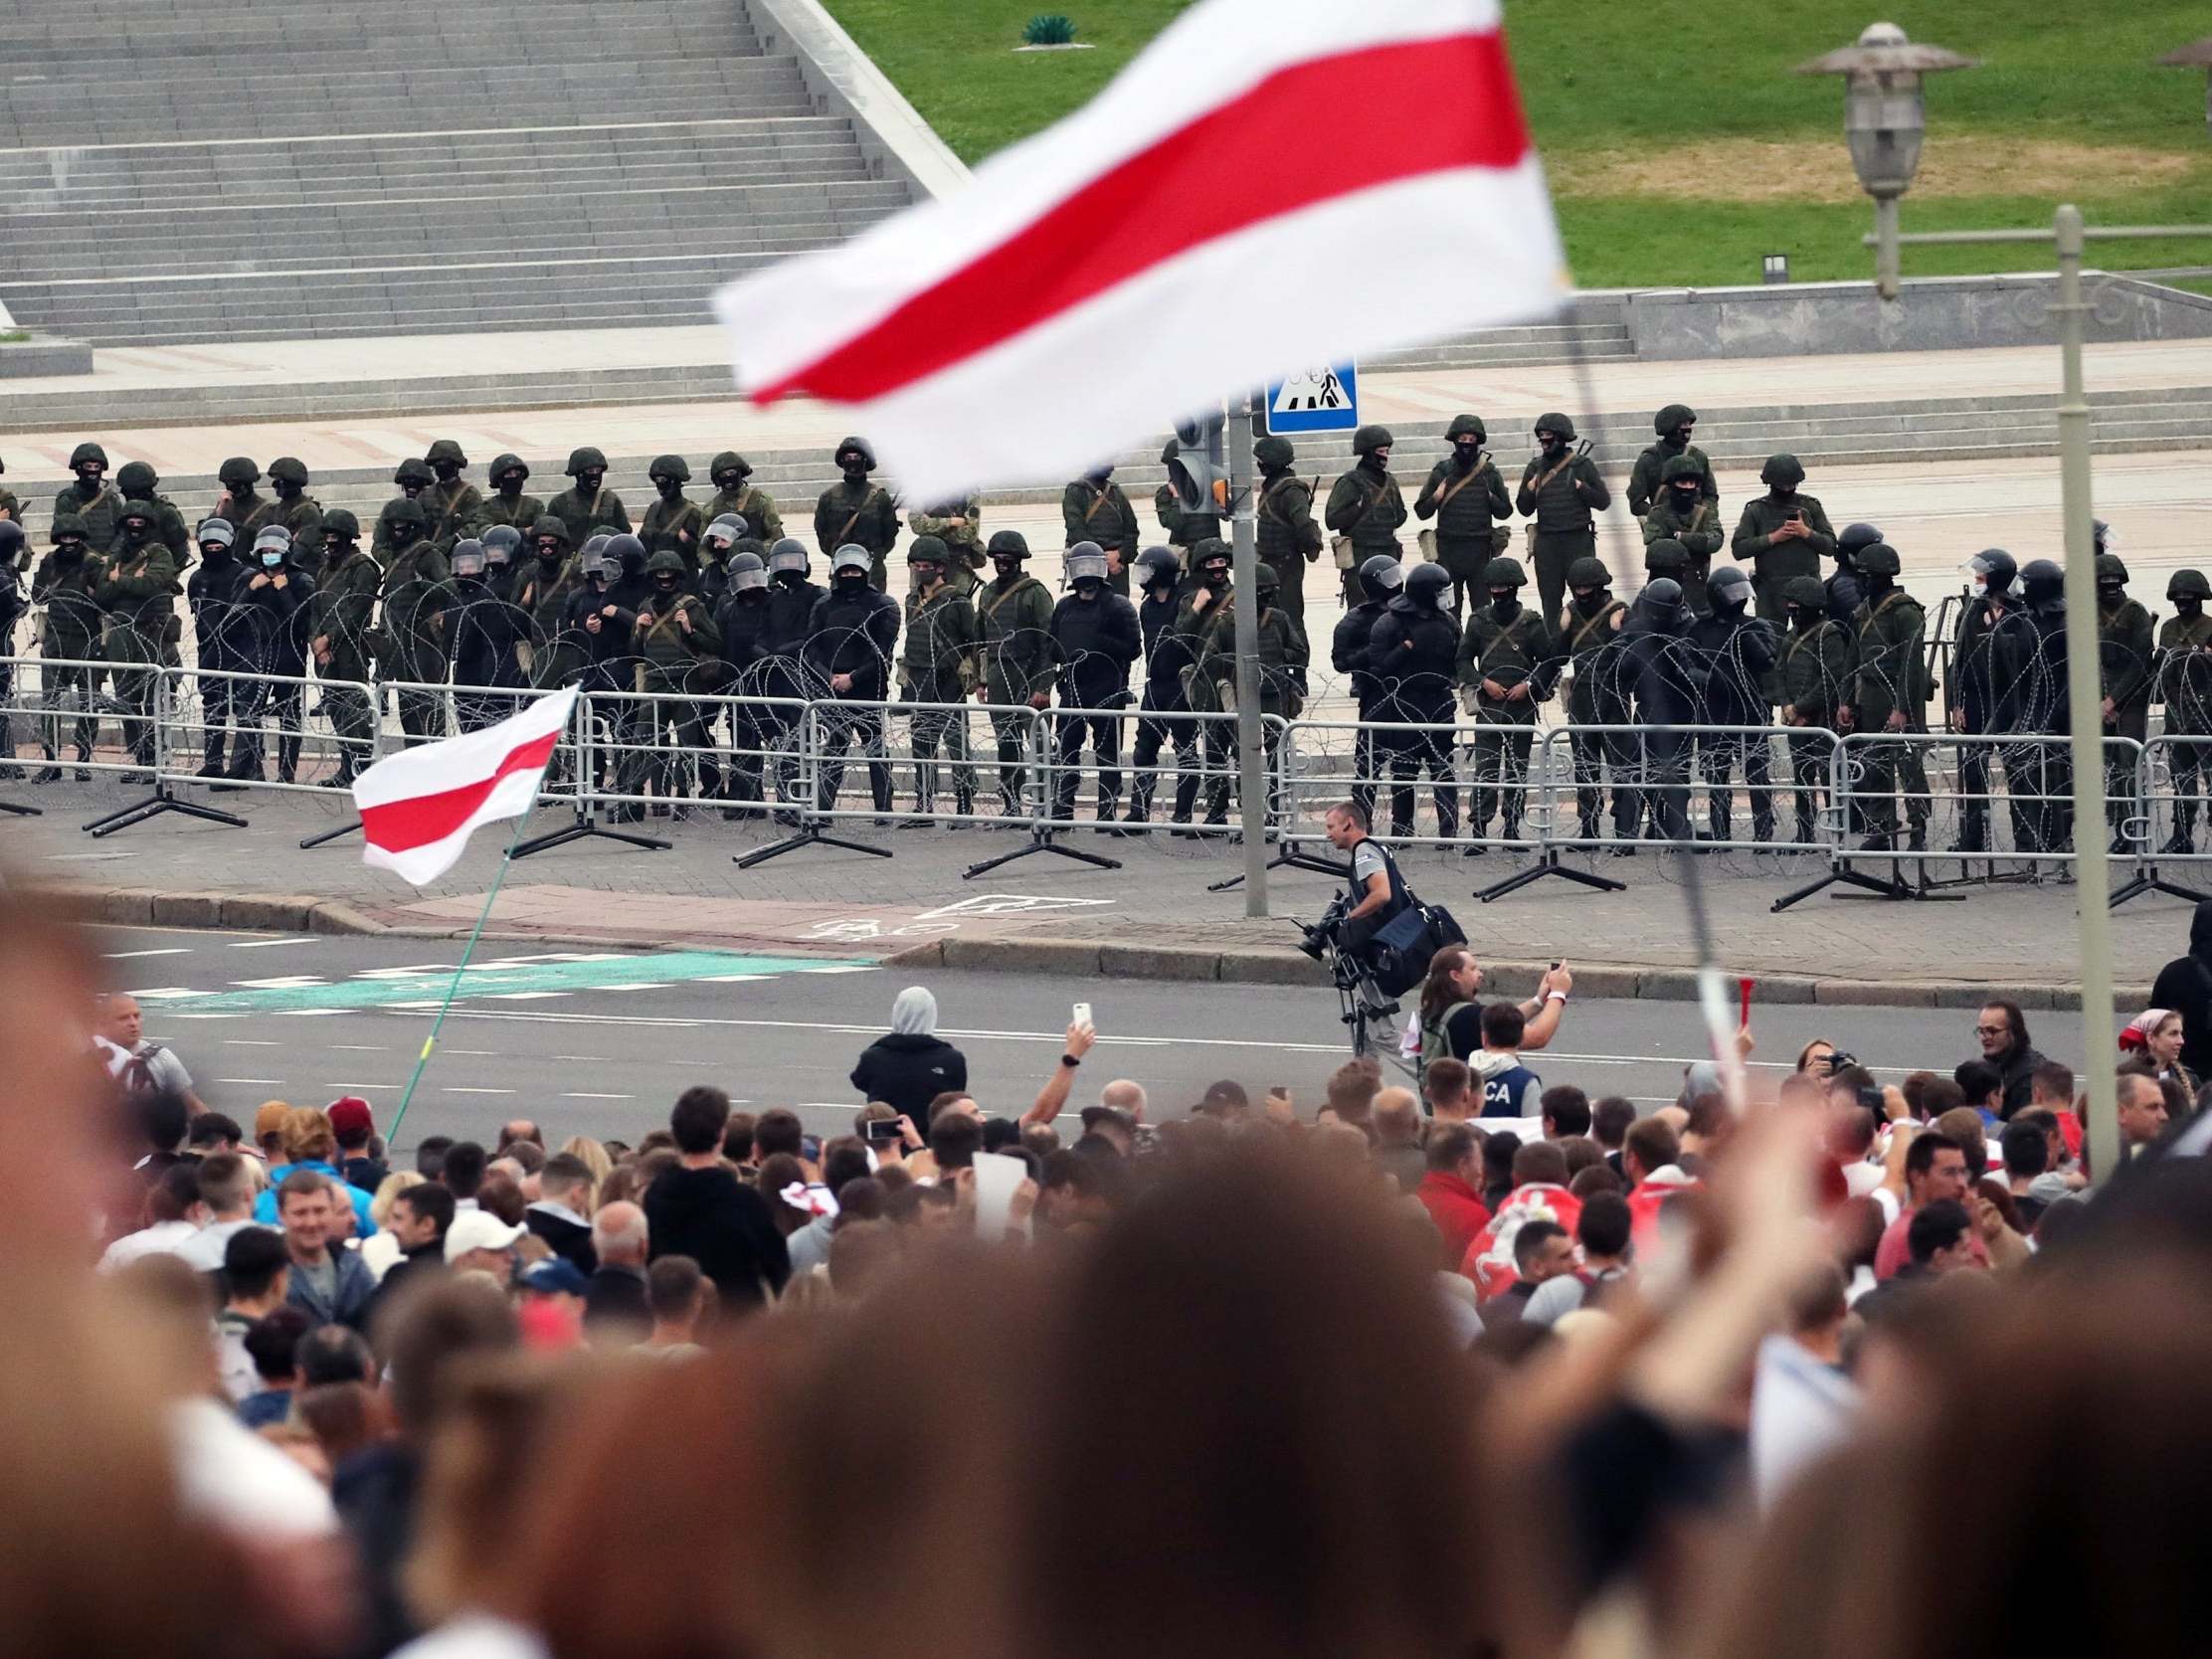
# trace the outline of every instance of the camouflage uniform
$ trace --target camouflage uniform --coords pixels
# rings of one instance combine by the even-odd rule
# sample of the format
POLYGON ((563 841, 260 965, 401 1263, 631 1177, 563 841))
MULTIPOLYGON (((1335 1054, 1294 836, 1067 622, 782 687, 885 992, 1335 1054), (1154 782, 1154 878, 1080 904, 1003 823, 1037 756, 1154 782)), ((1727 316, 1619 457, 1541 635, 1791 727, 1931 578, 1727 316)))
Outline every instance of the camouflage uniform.
MULTIPOLYGON (((977 621, 977 656, 982 666, 988 702, 1012 708, 1029 704, 1033 696, 1049 691, 1055 659, 1050 631, 1054 603, 1047 588, 1019 568, 977 589, 970 597, 977 621)), ((994 712, 991 717, 997 744, 1001 798, 1007 817, 1026 816, 1023 801, 1026 778, 1024 752, 1032 721, 1014 712, 994 712)), ((1026 541, 1017 531, 1000 531, 990 539, 989 556, 1027 557, 1026 541)))
POLYGON ((1631 513, 1639 519, 1647 515, 1665 480, 1664 469, 1669 461, 1685 458, 1695 463, 1702 498, 1713 503, 1713 518, 1719 519, 1718 489, 1707 455, 1700 448, 1678 436, 1679 428, 1696 423, 1696 413, 1686 405, 1672 404, 1659 411, 1653 422, 1658 441, 1638 454, 1626 490, 1631 513))
POLYGON ((1494 810, 1502 811, 1504 839, 1519 840, 1525 809, 1526 779, 1539 705, 1549 697, 1561 650, 1543 615, 1517 601, 1527 577, 1518 560, 1501 556, 1488 561, 1480 583, 1486 597, 1501 587, 1515 590, 1515 610, 1511 618, 1499 618, 1493 602, 1470 607, 1457 655, 1455 677, 1478 721, 1474 742, 1474 782, 1468 805, 1470 837, 1479 841, 1485 834, 1494 810), (1483 688, 1487 681, 1507 692, 1526 685, 1523 697, 1495 696, 1483 688))
POLYGON ((688 463, 678 455, 662 455, 652 461, 648 474, 658 491, 665 480, 675 484, 673 491, 661 491, 645 510, 638 533, 649 555, 662 551, 673 551, 683 560, 687 576, 697 574, 700 562, 700 542, 707 521, 702 517, 699 506, 683 495, 681 486, 689 479, 688 463))
POLYGON ((1797 492, 1796 486, 1804 479, 1804 469, 1792 455, 1780 454, 1770 457, 1761 469, 1761 480, 1770 486, 1770 493, 1748 502, 1732 540, 1732 554, 1739 561, 1751 560, 1757 616, 1779 623, 1783 617, 1785 584, 1799 575, 1821 578, 1820 559, 1835 556, 1837 544, 1833 528, 1817 498, 1797 492), (1776 539, 1774 532, 1792 518, 1801 519, 1809 535, 1776 539))
MULTIPOLYGON (((53 506, 53 517, 73 516, 83 521, 89 553, 96 557, 112 544, 119 528, 123 497, 115 483, 104 478, 89 489, 81 476, 59 490, 53 506)), ((87 443, 78 445, 71 456, 71 468, 95 461, 104 468, 107 458, 99 445, 87 443)))
POLYGON ((2212 583, 2199 570, 2177 570, 2169 581, 2168 600, 2176 603, 2179 613, 2163 625, 2158 637, 2155 675, 2157 697, 2164 709, 2164 732, 2172 741, 2169 746, 2175 826, 2172 835, 2158 850, 2169 853, 2193 853, 2201 778, 2212 762, 2212 617, 2205 614, 2204 602, 2212 599, 2212 583))
POLYGON ((1131 592, 1131 572, 1139 553, 1140 526, 1135 510, 1124 490, 1107 475, 1092 474, 1070 481, 1063 489, 1061 504, 1066 547, 1082 541, 1093 542, 1109 555, 1109 588, 1126 598, 1131 592))
POLYGON ((1642 530, 1646 547, 1664 538, 1681 542, 1688 556, 1686 569, 1675 575, 1695 616, 1711 615, 1711 602, 1707 590, 1712 558, 1725 543, 1716 502, 1696 493, 1686 505, 1677 495, 1678 484, 1697 476, 1696 461, 1684 455, 1670 459, 1662 467, 1662 489, 1647 505, 1642 530))
MULTIPOLYGON (((104 561, 89 547, 86 522, 72 513, 57 514, 49 530, 58 547, 41 561, 33 577, 32 599, 48 608, 42 646, 41 701, 51 711, 74 705, 80 711, 73 730, 77 761, 90 761, 98 723, 92 707, 100 669, 75 664, 99 661, 102 653, 102 618, 95 592, 104 577, 104 561), (60 559, 60 540, 72 536, 83 549, 82 557, 73 563, 60 559)), ((61 738, 59 713, 49 713, 43 735, 44 754, 50 763, 57 759, 61 738)), ((60 772, 51 765, 38 776, 41 783, 59 778, 60 772)), ((90 776, 80 771, 79 781, 90 776)))
POLYGON ((743 457, 734 452, 722 452, 711 461, 709 478, 719 486, 717 492, 701 511, 707 522, 726 514, 737 515, 746 521, 746 535, 770 546, 786 534, 772 494, 748 481, 753 469, 743 457))
POLYGON ((1312 490, 1294 471, 1295 454, 1287 441, 1273 436, 1259 441, 1254 452, 1261 470, 1261 483, 1255 500, 1256 548, 1259 560, 1276 574, 1278 606, 1304 632, 1304 578, 1307 564, 1318 561, 1326 537, 1312 513, 1312 490))
MULTIPOLYGON (((1851 702, 1853 730, 1872 739, 1888 731, 1894 715, 1902 717, 1901 733, 1926 732, 1926 705, 1931 689, 1924 649, 1926 623, 1924 611, 1902 588, 1879 586, 1880 576, 1896 577, 1899 561, 1894 549, 1878 542, 1860 551, 1859 567, 1877 580, 1854 616, 1855 657, 1851 702)), ((1882 851, 1897 829, 1895 795, 1903 781, 1911 849, 1923 849, 1931 797, 1922 756, 1914 745, 1872 741, 1863 745, 1853 797, 1860 828, 1880 839, 1882 851)))
MULTIPOLYGON (((394 513, 405 501, 428 513, 423 493, 435 480, 435 475, 421 459, 410 458, 399 464, 394 473, 394 483, 403 491, 382 509, 372 535, 371 551, 380 567, 388 565, 402 543, 394 532, 394 513)), ((418 533, 410 529, 408 533, 411 539, 418 533)))
POLYGON ((450 480, 437 473, 442 462, 463 469, 469 463, 456 441, 442 440, 435 442, 424 459, 433 471, 435 480, 423 493, 422 502, 430 522, 429 538, 442 556, 448 559, 458 541, 474 536, 484 502, 480 491, 456 472, 450 480))
POLYGON ((843 477, 819 497, 815 515, 815 528, 820 551, 829 556, 845 544, 859 545, 870 554, 870 585, 880 592, 887 590, 887 558, 896 543, 900 529, 897 504, 890 491, 869 481, 867 475, 877 465, 872 450, 858 437, 849 437, 838 445, 833 461, 853 453, 862 464, 847 469, 839 462, 843 477))
POLYGON ((1396 532, 1406 522, 1407 512, 1397 481, 1375 452, 1391 447, 1393 436, 1383 427, 1369 425, 1356 432, 1353 448, 1361 462, 1337 478, 1325 508, 1324 521, 1329 531, 1350 541, 1349 551, 1340 551, 1337 562, 1342 573, 1346 605, 1360 603, 1357 569, 1369 558, 1382 553, 1397 560, 1402 555, 1396 532))
POLYGON ((1597 840, 1605 768, 1612 772, 1612 819, 1616 839, 1633 840, 1637 830, 1640 794, 1634 782, 1636 743, 1627 733, 1586 734, 1581 727, 1627 725, 1630 717, 1629 703, 1613 680, 1617 655, 1612 649, 1629 607, 1609 595, 1610 575, 1602 561, 1594 557, 1578 560, 1568 571, 1567 588, 1598 590, 1591 609, 1572 599, 1558 615, 1554 647, 1573 668, 1567 703, 1576 788, 1579 834, 1583 840, 1597 840))
MULTIPOLYGON (((384 677, 430 685, 444 684, 448 665, 448 612, 455 600, 448 557, 426 533, 426 515, 417 501, 396 516, 393 529, 402 544, 385 570, 382 588, 383 609, 378 650, 384 677)), ((401 726, 411 744, 446 736, 444 694, 428 690, 403 690, 397 694, 401 726)))
POLYGON ((375 675, 373 617, 384 574, 376 557, 358 545, 359 524, 353 513, 339 508, 323 516, 324 568, 316 587, 309 629, 310 643, 319 643, 317 676, 325 682, 325 698, 340 745, 340 766, 328 787, 344 787, 368 758, 373 744, 374 714, 365 693, 332 682, 369 683, 375 675))
POLYGON ((103 654, 110 662, 134 664, 139 671, 114 673, 115 694, 126 710, 122 725, 124 743, 136 766, 151 768, 155 763, 161 684, 158 672, 178 627, 174 601, 181 593, 177 564, 166 545, 153 534, 151 517, 129 521, 143 523, 147 532, 138 540, 123 536, 106 566, 94 597, 110 619, 104 631, 103 654))
POLYGON ((1542 415, 1535 430, 1556 434, 1561 442, 1553 453, 1541 452, 1527 463, 1516 497, 1516 510, 1535 521, 1529 547, 1540 592, 1540 608, 1546 616, 1557 615, 1564 603, 1567 571, 1577 559, 1596 555, 1593 515, 1609 506, 1611 493, 1593 462, 1573 450, 1575 435, 1572 422, 1561 413, 1542 415))
MULTIPOLYGON (((2104 723, 2104 733, 2140 744, 2146 740, 2154 653, 2152 618, 2142 605, 2124 596, 2126 569, 2117 554, 2100 554, 2096 561, 2102 693, 2115 704, 2114 718, 2104 723)), ((2106 767, 2106 788, 2116 853, 2128 850, 2123 825, 2136 814, 2136 767, 2130 758, 2109 752, 2106 767)))
MULTIPOLYGON (((1837 710, 1852 692, 1854 652, 1848 629, 1826 616, 1825 593, 1816 576, 1799 576, 1784 586, 1784 604, 1799 611, 1799 626, 1790 627, 1780 645, 1776 668, 1776 696, 1781 723, 1832 733, 1837 729, 1837 710)), ((1809 842, 1815 838, 1814 816, 1818 799, 1827 793, 1832 777, 1833 746, 1828 740, 1792 737, 1789 742, 1791 767, 1796 786, 1796 841, 1809 842)))
POLYGON ((528 465, 513 454, 501 454, 490 465, 487 475, 493 491, 481 499, 475 526, 476 533, 497 525, 507 525, 528 536, 547 509, 545 503, 524 491, 529 474, 528 465), (510 493, 505 483, 508 474, 518 470, 522 475, 510 493))
POLYGON ((310 579, 319 577, 323 564, 323 514, 318 502, 303 492, 310 477, 304 465, 294 458, 284 457, 272 461, 268 473, 276 491, 277 509, 274 522, 286 530, 291 540, 290 564, 310 579))
MULTIPOLYGON (((1274 824, 1280 815, 1280 751, 1283 728, 1265 717, 1294 720, 1302 710, 1311 648, 1300 622, 1281 601, 1282 585, 1274 565, 1262 563, 1255 574, 1258 608, 1256 640, 1257 677, 1260 702, 1266 823, 1274 824)), ((1220 683, 1235 686, 1237 667, 1233 590, 1225 590, 1201 633, 1196 682, 1210 687, 1220 683)), ((1226 721, 1207 722, 1209 783, 1206 824, 1224 824, 1232 773, 1238 760, 1237 725, 1226 721)))
POLYGON ((933 536, 945 544, 949 561, 946 576, 947 585, 960 594, 970 594, 978 584, 977 573, 986 568, 980 506, 975 496, 938 503, 927 511, 917 510, 908 514, 908 527, 914 536, 933 536))
POLYGON ((578 481, 548 502, 546 510, 566 524, 572 546, 580 551, 593 534, 628 534, 633 526, 621 497, 603 482, 607 463, 605 456, 595 447, 582 447, 573 451, 567 462, 567 475, 578 481), (587 485, 585 476, 595 471, 601 475, 600 482, 587 485))
POLYGON ((1465 615, 1468 590, 1479 589, 1485 568, 1505 547, 1506 539, 1497 533, 1511 518, 1514 505, 1496 465, 1479 448, 1488 440, 1483 422, 1469 413, 1454 418, 1445 435, 1454 452, 1436 463, 1414 503, 1413 511, 1420 520, 1435 519, 1436 559, 1453 577, 1453 609, 1465 615), (1473 465, 1463 465, 1459 440, 1463 437, 1473 440, 1476 457, 1473 465))
MULTIPOLYGON (((949 576, 926 596, 911 586, 904 602, 904 635, 900 660, 899 696, 912 702, 958 705, 967 697, 975 674, 979 629, 970 594, 955 587, 949 576)), ((917 710, 909 716, 911 749, 916 761, 916 814, 927 815, 935 811, 938 780, 937 755, 941 746, 950 760, 956 812, 963 817, 973 814, 975 785, 966 714, 941 709, 917 710)), ((908 562, 933 557, 949 564, 951 550, 924 533, 908 544, 908 562)))

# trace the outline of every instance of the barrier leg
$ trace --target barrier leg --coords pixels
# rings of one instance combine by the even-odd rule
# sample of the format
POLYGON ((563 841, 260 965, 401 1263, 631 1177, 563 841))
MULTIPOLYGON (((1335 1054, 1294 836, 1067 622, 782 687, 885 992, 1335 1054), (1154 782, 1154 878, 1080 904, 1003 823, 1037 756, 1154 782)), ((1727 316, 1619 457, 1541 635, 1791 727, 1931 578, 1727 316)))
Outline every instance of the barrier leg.
POLYGON ((1475 890, 1474 896, 1484 903, 1488 903, 1548 876, 1556 876, 1596 891, 1617 892, 1627 890, 1624 882, 1563 864, 1557 847, 1547 846, 1536 864, 1512 874, 1489 887, 1475 890))

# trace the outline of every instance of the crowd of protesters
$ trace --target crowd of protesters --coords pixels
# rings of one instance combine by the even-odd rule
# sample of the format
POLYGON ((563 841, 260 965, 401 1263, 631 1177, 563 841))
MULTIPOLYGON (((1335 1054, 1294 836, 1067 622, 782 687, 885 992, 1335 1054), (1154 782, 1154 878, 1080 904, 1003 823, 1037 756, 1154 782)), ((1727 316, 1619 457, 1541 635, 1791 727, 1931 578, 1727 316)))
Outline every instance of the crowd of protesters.
MULTIPOLYGON (((1594 1648, 1702 1655, 2043 1652, 2074 1617, 2126 1645, 2190 1641, 2207 1594, 2193 1569, 2212 1360, 2212 1175, 2195 1151, 2181 1015, 2148 1010, 2121 1040, 2121 1169, 2089 1168, 2072 1072, 2033 1048, 2021 1010, 1997 1001, 1974 1015, 1978 1055, 1893 1084, 1823 1041, 1745 1099, 1705 1064, 1657 1111, 1546 1078, 1530 1115, 1447 1050, 1401 1088, 1368 1059, 1337 1068, 1308 1099, 1224 1080, 1158 1111, 1136 1078, 1091 1084, 1085 1024, 1031 1101, 940 1089, 919 1110, 871 1102, 846 1133, 818 1140, 791 1110, 740 1112, 702 1080, 632 1146, 525 1119, 392 1149, 366 1102, 269 1103, 244 1125, 146 1081, 72 930, 0 890, 0 1042, 12 1099, 0 1122, 0 1611, 15 1651, 570 1659, 941 1652, 996 1656, 1460 1655, 1594 1648)), ((901 1085, 960 1057, 934 1038, 934 1001, 915 987, 856 1074, 901 1085)))

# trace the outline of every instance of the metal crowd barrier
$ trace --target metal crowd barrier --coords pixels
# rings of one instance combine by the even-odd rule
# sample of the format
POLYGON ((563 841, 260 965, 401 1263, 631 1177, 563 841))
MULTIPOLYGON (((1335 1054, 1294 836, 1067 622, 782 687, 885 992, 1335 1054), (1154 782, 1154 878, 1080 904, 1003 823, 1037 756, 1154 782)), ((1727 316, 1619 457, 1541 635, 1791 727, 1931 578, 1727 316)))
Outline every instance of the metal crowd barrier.
POLYGON ((161 779, 173 784, 206 785, 223 792, 266 791, 319 794, 335 788, 349 754, 356 772, 384 753, 373 716, 377 688, 369 683, 209 669, 164 670, 169 690, 162 722, 161 779), (351 712, 354 735, 350 741, 338 729, 351 712))

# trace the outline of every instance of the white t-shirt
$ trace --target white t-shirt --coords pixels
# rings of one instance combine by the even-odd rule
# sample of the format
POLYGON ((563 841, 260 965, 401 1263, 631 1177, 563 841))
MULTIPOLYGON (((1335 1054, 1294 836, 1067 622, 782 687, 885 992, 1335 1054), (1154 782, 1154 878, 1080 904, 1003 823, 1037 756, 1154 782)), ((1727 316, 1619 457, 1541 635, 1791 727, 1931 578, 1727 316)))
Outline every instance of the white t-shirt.
POLYGON ((237 1421, 232 1412, 212 1398, 196 1397, 175 1403, 170 1420, 170 1439, 180 1496, 186 1513, 247 1538, 312 1538, 334 1534, 340 1525, 328 1492, 302 1465, 237 1421))
POLYGON ((142 1040, 134 1050, 126 1050, 108 1039, 95 1036, 93 1040, 109 1075, 118 1078, 122 1077, 134 1058, 144 1062, 153 1087, 160 1092, 179 1093, 192 1089, 192 1077, 174 1051, 150 1039, 142 1040))
POLYGON ((97 1267, 100 1272, 112 1272, 146 1256, 161 1253, 185 1255, 185 1246, 197 1237, 201 1229, 193 1222, 181 1219, 156 1223, 114 1240, 102 1255, 97 1267))
POLYGON ((1860 1395, 1856 1383, 1785 1335, 1770 1335, 1760 1344, 1755 1367, 1749 1437, 1751 1474, 1761 1507, 1770 1507, 1798 1472, 1849 1437, 1859 1417, 1860 1395))
POLYGON ((214 1222, 199 1230, 175 1252, 196 1269, 205 1272, 219 1271, 224 1267, 226 1250, 231 1237, 240 1231, 259 1226, 266 1230, 275 1230, 250 1218, 214 1222))

